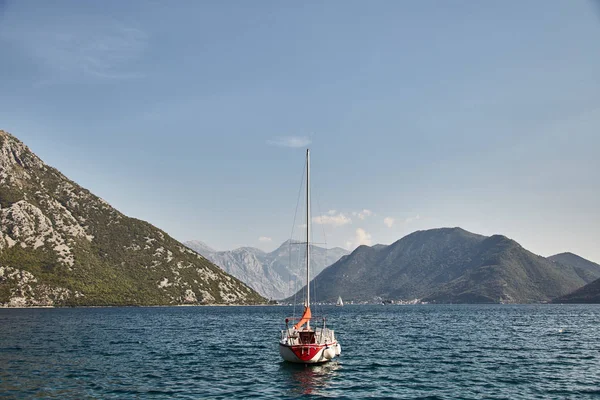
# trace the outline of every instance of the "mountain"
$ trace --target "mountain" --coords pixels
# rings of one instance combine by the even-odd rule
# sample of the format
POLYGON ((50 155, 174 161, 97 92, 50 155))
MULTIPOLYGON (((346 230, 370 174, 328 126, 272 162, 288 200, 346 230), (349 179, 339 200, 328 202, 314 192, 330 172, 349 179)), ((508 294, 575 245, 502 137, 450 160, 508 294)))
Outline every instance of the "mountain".
POLYGON ((594 281, 566 295, 557 298, 553 300, 553 303, 589 303, 600 304, 600 278, 594 281))
POLYGON ((548 257, 548 259, 554 262, 569 266, 575 269, 575 270, 581 277, 587 281, 591 281, 600 276, 600 265, 569 252, 565 252, 548 257))
POLYGON ((217 251, 203 242, 198 240, 194 240, 190 241, 184 242, 185 245, 200 254, 204 256, 208 254, 216 253, 217 251))
POLYGON ((265 299, 237 279, 227 274, 200 255, 181 244, 159 229, 146 222, 125 216, 106 202, 70 180, 57 170, 48 166, 16 138, 4 131, 0 131, 0 305, 17 306, 136 305, 262 303, 265 299))
MULTIPOLYGON (((570 266, 574 268, 580 276, 587 278, 592 277, 598 277, 600 269, 600 265, 569 252, 565 252, 548 257, 548 259, 560 264, 570 266)), ((600 279, 598 279, 570 293, 552 300, 555 303, 600 303, 600 279)))
MULTIPOLYGON (((346 301, 371 301, 379 299, 420 299, 431 302, 448 303, 528 303, 546 301, 573 291, 600 276, 600 271, 580 275, 574 266, 557 263, 527 251, 516 242, 502 235, 488 237, 468 232, 460 228, 443 228, 414 232, 388 246, 367 247, 362 245, 349 255, 327 268, 312 281, 321 301, 334 301, 339 295, 346 301)), ((302 292, 298 292, 297 296, 302 296, 302 292)))
MULTIPOLYGON (((281 299, 292 295, 297 288, 295 283, 304 281, 305 246, 294 244, 288 240, 272 252, 267 253, 253 247, 244 247, 229 251, 209 251, 210 247, 199 241, 192 241, 184 242, 185 245, 198 252, 230 274, 244 282, 267 298, 281 299)), ((311 244, 311 264, 314 275, 318 275, 323 269, 343 256, 349 254, 347 250, 340 248, 325 249, 311 244)))

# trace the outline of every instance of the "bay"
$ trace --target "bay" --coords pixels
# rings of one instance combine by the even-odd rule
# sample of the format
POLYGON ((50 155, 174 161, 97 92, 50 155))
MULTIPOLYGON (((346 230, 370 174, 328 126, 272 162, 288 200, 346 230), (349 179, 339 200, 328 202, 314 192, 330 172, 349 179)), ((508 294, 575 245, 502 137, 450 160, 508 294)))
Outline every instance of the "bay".
POLYGON ((363 305, 350 305, 342 307, 323 307, 315 312, 326 314, 342 346, 342 356, 335 362, 315 367, 286 364, 279 359, 277 342, 285 317, 293 314, 292 307, 200 307, 0 309, 0 396, 10 398, 216 398, 399 398, 460 399, 597 398, 600 394, 600 305, 363 305))

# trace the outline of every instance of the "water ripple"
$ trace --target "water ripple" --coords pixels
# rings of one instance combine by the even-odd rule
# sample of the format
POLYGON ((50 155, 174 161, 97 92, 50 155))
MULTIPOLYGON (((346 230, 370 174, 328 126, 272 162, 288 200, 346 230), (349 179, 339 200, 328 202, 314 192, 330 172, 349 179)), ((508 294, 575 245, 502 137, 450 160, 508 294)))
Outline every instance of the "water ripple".
POLYGON ((344 352, 339 360, 323 366, 307 367, 283 363, 279 358, 276 339, 283 320, 292 310, 282 307, 82 308, 76 309, 0 310, 0 397, 87 398, 263 398, 272 399, 305 397, 324 398, 481 399, 570 398, 577 399, 596 398, 600 393, 600 305, 568 306, 539 305, 517 306, 496 305, 474 306, 423 306, 349 306, 324 309, 335 325, 344 352))

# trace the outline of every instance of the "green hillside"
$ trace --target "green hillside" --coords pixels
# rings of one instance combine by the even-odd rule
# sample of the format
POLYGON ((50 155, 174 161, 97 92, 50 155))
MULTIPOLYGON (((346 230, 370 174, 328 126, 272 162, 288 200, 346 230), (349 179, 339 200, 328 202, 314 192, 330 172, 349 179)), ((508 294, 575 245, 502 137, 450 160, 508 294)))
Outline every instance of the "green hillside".
POLYGON ((71 181, 55 169, 46 165, 22 143, 6 132, 0 130, 0 303, 6 306, 79 305, 156 305, 179 304, 254 304, 266 301, 259 294, 149 223, 125 216, 103 200, 71 181))

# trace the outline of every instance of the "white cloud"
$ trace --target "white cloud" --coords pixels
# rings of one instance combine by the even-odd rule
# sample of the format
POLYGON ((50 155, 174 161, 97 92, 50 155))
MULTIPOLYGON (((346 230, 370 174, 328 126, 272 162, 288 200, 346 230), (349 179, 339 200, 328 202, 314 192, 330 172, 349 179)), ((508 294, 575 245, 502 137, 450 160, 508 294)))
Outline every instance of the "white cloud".
POLYGON ((337 212, 337 210, 330 210, 326 213, 329 215, 335 215, 337 212))
POLYGON ((331 214, 329 213, 326 215, 314 217, 313 216, 312 221, 317 224, 325 225, 342 226, 351 223, 352 221, 351 219, 342 213, 337 214, 331 214))
POLYGON ((357 228, 355 232, 355 242, 356 246, 365 245, 369 245, 369 247, 372 243, 372 241, 371 234, 367 233, 364 229, 360 228, 357 228))
POLYGON ((257 239, 261 242, 265 243, 273 241, 271 237, 262 236, 257 239))
POLYGON ((386 226, 390 228, 392 227, 395 221, 395 219, 391 217, 385 217, 383 221, 386 226))
POLYGON ((421 218, 419 214, 417 214, 417 215, 413 217, 409 217, 405 219, 405 223, 409 223, 419 220, 421 218))
POLYGON ((355 230, 355 235, 352 240, 346 241, 345 245, 348 250, 352 250, 356 248, 361 245, 366 245, 370 246, 372 243, 372 238, 370 234, 360 227, 355 230))
POLYGON ((356 212, 352 212, 353 217, 354 216, 356 216, 360 219, 363 220, 367 217, 369 217, 375 215, 372 211, 367 209, 363 209, 362 211, 356 212))
POLYGON ((298 136, 287 136, 283 137, 278 137, 265 141, 269 145, 281 147, 300 148, 308 146, 311 142, 310 138, 303 136, 302 137, 298 136))

